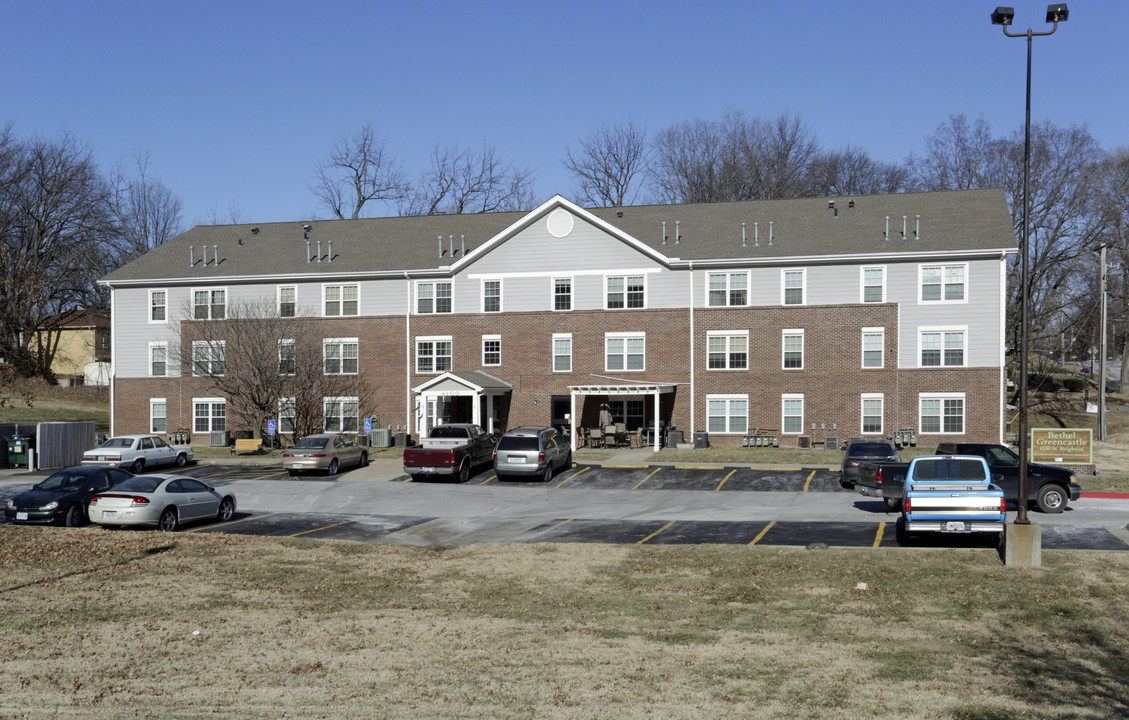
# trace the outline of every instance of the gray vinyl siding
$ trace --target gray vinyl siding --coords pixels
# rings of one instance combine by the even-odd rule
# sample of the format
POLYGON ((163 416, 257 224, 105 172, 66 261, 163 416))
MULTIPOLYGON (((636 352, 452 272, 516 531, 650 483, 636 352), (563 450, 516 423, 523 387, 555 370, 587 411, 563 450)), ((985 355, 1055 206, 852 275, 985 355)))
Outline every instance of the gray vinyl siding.
MULTIPOLYGON (((171 348, 178 339, 177 329, 181 296, 174 288, 162 288, 168 291, 167 323, 149 323, 149 288, 118 288, 113 293, 114 332, 111 353, 116 377, 149 377, 149 347, 151 342, 167 342, 171 348)), ((168 375, 175 375, 176 371, 170 353, 168 375)))

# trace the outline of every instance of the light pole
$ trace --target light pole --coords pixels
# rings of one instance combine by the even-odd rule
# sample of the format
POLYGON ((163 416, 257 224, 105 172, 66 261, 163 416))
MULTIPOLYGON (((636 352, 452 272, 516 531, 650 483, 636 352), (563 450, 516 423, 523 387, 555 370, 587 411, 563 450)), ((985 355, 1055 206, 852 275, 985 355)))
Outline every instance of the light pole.
POLYGON ((1019 488, 1017 524, 1029 524, 1028 513, 1028 397, 1028 307, 1029 285, 1028 265, 1029 243, 1029 186, 1032 45, 1032 37, 1051 35, 1057 30, 1058 22, 1068 20, 1069 13, 1065 2, 1047 6, 1046 22, 1054 24, 1051 30, 1037 33, 1029 28, 1023 33, 1013 33, 1008 30, 1014 19, 1015 13, 1013 7, 998 7, 991 15, 992 24, 1002 25, 1003 33, 1009 37, 1025 37, 1027 42, 1026 105, 1023 180, 1023 192, 1021 270, 1021 307, 1019 413, 1019 426, 1017 434, 1019 442, 1019 488))

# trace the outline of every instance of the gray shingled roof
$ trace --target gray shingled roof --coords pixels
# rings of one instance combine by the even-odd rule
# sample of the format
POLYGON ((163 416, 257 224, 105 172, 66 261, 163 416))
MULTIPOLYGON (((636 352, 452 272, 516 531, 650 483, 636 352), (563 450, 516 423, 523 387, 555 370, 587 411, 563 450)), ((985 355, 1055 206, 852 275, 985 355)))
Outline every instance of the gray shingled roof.
MULTIPOLYGON (((935 253, 993 250, 1015 252, 1016 242, 1003 189, 989 189, 831 198, 817 198, 701 204, 636 206, 594 209, 589 212, 665 256, 685 260, 728 260, 920 252, 935 253), (759 230, 760 246, 754 246, 754 222, 759 230), (668 239, 663 245, 662 224, 665 220, 668 239), (741 223, 745 223, 746 243, 743 248, 741 223), (889 215, 889 240, 883 237, 889 215), (905 216, 908 237, 901 236, 905 216), (913 237, 920 217, 920 237, 913 237), (829 200, 834 200, 837 213, 828 207, 829 200), (676 222, 681 239, 675 243, 676 222)), ((396 272, 434 270, 452 264, 448 254, 440 258, 437 237, 443 236, 445 252, 451 235, 458 251, 464 238, 468 254, 529 214, 522 212, 274 223, 195 227, 103 278, 109 284, 178 280, 396 272), (325 256, 332 242, 333 262, 307 262, 306 234, 316 255, 318 240, 325 256), (221 261, 213 263, 216 249, 221 261), (207 251, 208 266, 201 264, 207 251)))

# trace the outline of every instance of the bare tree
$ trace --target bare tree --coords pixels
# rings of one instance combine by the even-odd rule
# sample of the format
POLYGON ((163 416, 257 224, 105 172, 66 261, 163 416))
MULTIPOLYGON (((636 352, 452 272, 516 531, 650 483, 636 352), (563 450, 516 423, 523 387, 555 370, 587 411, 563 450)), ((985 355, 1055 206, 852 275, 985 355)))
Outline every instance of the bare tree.
POLYGON ((371 124, 366 123, 357 131, 337 138, 328 157, 317 164, 314 183, 310 188, 319 201, 339 219, 361 217, 362 210, 369 201, 397 202, 408 192, 409 184, 396 155, 388 150, 386 141, 377 139, 371 124))
POLYGON ((111 190, 110 207, 117 224, 120 236, 114 268, 139 257, 171 239, 182 232, 181 210, 182 206, 181 199, 174 194, 157 178, 151 176, 149 172, 149 153, 135 153, 134 160, 136 174, 130 176, 120 164, 110 175, 111 190))
POLYGON ((484 143, 481 151, 459 146, 433 147, 429 169, 422 173, 419 180, 401 205, 400 214, 405 216, 451 214, 467 214, 532 209, 534 204, 533 189, 534 177, 531 170, 519 168, 505 161, 493 146, 484 143))
POLYGON ((822 196, 840 196, 896 193, 906 191, 911 185, 909 168, 903 164, 876 161, 861 147, 850 145, 844 148, 820 154, 812 163, 812 176, 815 194, 822 196))
POLYGON ((724 179, 726 174, 725 141, 721 126, 718 122, 697 119, 677 123, 659 132, 654 140, 654 163, 650 174, 654 193, 660 201, 668 203, 688 203, 715 202, 728 199, 724 179))
POLYGON ((1006 148, 1003 140, 993 136, 990 126, 981 115, 975 122, 970 122, 964 114, 951 115, 947 123, 940 124, 935 133, 925 139, 925 155, 918 157, 911 154, 907 160, 915 187, 922 190, 946 190, 973 189, 1003 186, 1006 169, 1006 148))
MULTIPOLYGON (((1113 337, 1121 359, 1120 385, 1123 393, 1129 386, 1129 148, 1120 148, 1109 156, 1102 164, 1098 180, 1098 200, 1104 221, 1103 231, 1098 241, 1107 244, 1107 284, 1114 312, 1120 311, 1120 323, 1111 323, 1110 333, 1113 337)), ((1097 266, 1097 255, 1091 255, 1087 264, 1092 266, 1086 270, 1093 278, 1101 271, 1097 266)))
POLYGON ((618 207, 636 202, 640 191, 640 182, 648 169, 650 151, 646 139, 646 131, 630 122, 626 125, 604 125, 579 141, 579 147, 575 152, 570 148, 566 148, 566 158, 562 164, 573 175, 574 190, 584 204, 597 207, 618 207))

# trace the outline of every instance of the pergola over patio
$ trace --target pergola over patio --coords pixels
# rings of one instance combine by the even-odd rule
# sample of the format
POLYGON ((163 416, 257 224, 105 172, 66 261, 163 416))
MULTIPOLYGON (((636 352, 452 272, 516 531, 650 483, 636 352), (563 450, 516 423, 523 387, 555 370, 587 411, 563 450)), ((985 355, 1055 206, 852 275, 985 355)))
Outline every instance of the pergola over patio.
POLYGON ((598 384, 569 386, 571 398, 569 423, 570 429, 570 442, 573 452, 577 449, 578 428, 577 397, 585 395, 618 396, 638 396, 653 395, 653 428, 650 434, 654 452, 660 450, 660 396, 666 394, 673 393, 677 386, 673 383, 639 383, 637 384, 598 384))

